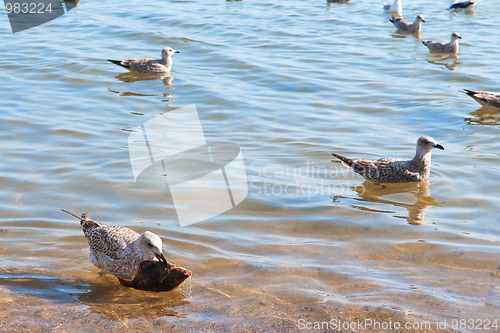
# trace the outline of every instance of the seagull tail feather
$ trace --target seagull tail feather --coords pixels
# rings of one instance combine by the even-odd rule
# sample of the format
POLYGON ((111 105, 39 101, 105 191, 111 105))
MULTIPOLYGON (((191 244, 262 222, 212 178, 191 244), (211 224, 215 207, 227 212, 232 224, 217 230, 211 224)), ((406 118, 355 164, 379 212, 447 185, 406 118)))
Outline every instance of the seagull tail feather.
POLYGON ((354 163, 354 161, 353 160, 338 154, 332 153, 333 156, 339 159, 344 166, 351 168, 354 163))
POLYGON ((125 68, 129 68, 129 66, 128 65, 124 65, 121 60, 114 60, 108 59, 106 60, 112 63, 125 68))

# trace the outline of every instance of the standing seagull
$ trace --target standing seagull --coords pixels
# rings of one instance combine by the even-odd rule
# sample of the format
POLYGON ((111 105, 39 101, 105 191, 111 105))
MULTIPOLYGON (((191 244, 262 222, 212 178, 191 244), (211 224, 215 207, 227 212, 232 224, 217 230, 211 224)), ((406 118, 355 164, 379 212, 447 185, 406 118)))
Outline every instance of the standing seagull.
POLYGON ((421 15, 417 15, 415 22, 410 22, 405 20, 401 17, 398 17, 392 16, 392 18, 388 20, 393 23, 396 28, 401 32, 406 33, 413 33, 420 34, 421 28, 421 23, 423 22, 425 23, 424 17, 421 15))
POLYGON ((464 10, 472 10, 473 8, 476 4, 474 1, 466 1, 460 2, 457 0, 452 0, 449 9, 452 10, 457 10, 455 11, 464 10))
POLYGON ((390 158, 383 158, 372 161, 363 159, 355 160, 333 153, 332 155, 340 159, 342 164, 350 168, 355 172, 361 175, 365 178, 375 183, 396 183, 422 181, 429 177, 431 164, 431 150, 434 148, 444 150, 443 146, 436 143, 432 137, 426 136, 421 136, 418 140, 416 146, 416 154, 413 159, 409 160, 390 158))
POLYGON ((79 219, 86 239, 91 252, 90 259, 93 264, 105 272, 112 274, 123 280, 132 280, 139 272, 140 266, 143 261, 151 261, 158 260, 166 264, 168 263, 162 253, 162 243, 161 238, 152 232, 146 231, 142 235, 128 228, 120 226, 108 226, 92 220, 87 213, 82 214, 81 218, 69 212, 61 210, 79 219))
POLYGON ((485 91, 473 91, 465 89, 464 88, 464 92, 475 100, 480 104, 483 106, 487 106, 491 107, 498 108, 500 109, 500 93, 497 93, 485 91))
POLYGON ((402 15, 402 5, 401 0, 394 0, 393 4, 392 5, 386 4, 383 5, 383 8, 385 12, 396 12, 400 15, 402 15))
POLYGON ((422 41, 423 44, 428 47, 428 48, 431 52, 446 53, 458 53, 459 47, 458 39, 462 39, 462 38, 459 33, 455 32, 453 32, 451 36, 451 39, 449 43, 445 42, 438 42, 430 40, 428 41, 422 41))
POLYGON ((115 64, 136 72, 147 73, 170 73, 173 63, 171 56, 175 53, 180 53, 180 51, 173 49, 169 47, 165 47, 162 51, 162 59, 150 59, 152 58, 138 59, 114 60, 106 60, 115 64))

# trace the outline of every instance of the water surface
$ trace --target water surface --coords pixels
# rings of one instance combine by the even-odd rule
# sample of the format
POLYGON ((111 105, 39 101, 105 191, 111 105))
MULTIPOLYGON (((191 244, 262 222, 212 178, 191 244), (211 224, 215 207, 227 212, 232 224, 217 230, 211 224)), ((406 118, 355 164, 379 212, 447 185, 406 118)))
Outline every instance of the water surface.
POLYGON ((0 244, 1 327, 16 331, 76 331, 84 325, 97 330, 186 331, 213 330, 266 331, 299 330, 299 320, 314 321, 369 319, 417 323, 459 319, 500 320, 500 260, 499 181, 499 113, 480 106, 459 90, 499 90, 500 47, 497 42, 499 4, 493 0, 480 1, 473 14, 447 12, 446 4, 428 0, 404 4, 404 16, 426 15, 421 39, 447 40, 454 30, 463 36, 459 56, 431 55, 416 36, 397 34, 378 1, 356 1, 346 4, 294 0, 276 3, 252 1, 131 1, 124 3, 87 0, 63 17, 36 28, 12 35, 6 15, 0 15, 1 51, 0 177, 2 206, 0 244), (152 117, 195 103, 208 142, 225 141, 239 145, 244 155, 249 185, 249 196, 233 210, 202 223, 180 228, 172 201, 166 192, 137 186, 132 175, 127 142, 129 132, 152 117), (78 221, 59 211, 61 207, 79 214, 86 211, 98 222, 131 227, 138 232, 150 230, 163 237, 166 258, 193 271, 193 278, 179 290, 159 294, 126 289, 92 265, 78 221), (331 160, 333 151, 355 158, 412 157, 418 136, 431 135, 447 150, 434 152, 430 180, 425 183, 381 186, 371 184, 331 160), (142 80, 104 60, 137 57, 157 57, 166 45, 182 51, 174 56, 173 79, 142 80))

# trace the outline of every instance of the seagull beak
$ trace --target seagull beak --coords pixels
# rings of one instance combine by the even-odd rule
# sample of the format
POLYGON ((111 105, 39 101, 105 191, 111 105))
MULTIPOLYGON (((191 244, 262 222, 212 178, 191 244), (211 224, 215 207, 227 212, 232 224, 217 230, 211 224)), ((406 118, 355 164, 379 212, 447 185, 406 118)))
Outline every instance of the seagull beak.
POLYGON ((174 53, 180 53, 180 51, 179 50, 175 50, 174 53))
POLYGON ((155 253, 156 258, 161 262, 167 263, 167 261, 163 255, 162 253, 158 254, 155 253))
POLYGON ((434 148, 438 148, 439 149, 444 150, 444 147, 442 145, 438 144, 437 143, 434 147, 434 148))
POLYGON ((426 22, 423 18, 422 21, 424 24, 426 22))

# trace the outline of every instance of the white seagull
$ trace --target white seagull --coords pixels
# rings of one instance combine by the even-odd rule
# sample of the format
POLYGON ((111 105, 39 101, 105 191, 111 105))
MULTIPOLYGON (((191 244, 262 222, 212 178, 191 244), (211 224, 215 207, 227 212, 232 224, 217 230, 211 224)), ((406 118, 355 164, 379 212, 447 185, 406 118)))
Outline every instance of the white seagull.
POLYGON ((383 5, 383 8, 385 12, 396 12, 400 15, 402 15, 402 5, 401 0, 394 0, 393 4, 392 5, 386 4, 383 5))

